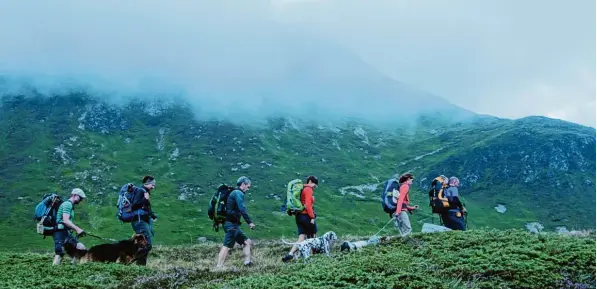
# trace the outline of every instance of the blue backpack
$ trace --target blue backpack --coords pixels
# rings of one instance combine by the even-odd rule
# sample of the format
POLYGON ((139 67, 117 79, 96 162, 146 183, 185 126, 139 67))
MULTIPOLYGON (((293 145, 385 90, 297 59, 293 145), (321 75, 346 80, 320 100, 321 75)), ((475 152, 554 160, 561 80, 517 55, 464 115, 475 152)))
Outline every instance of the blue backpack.
POLYGON ((392 217, 392 214, 395 213, 398 204, 394 201, 393 190, 399 188, 399 184, 397 178, 391 178, 383 183, 383 189, 381 193, 381 202, 383 210, 387 213, 392 217))
POLYGON ((119 192, 119 197, 116 205, 117 209, 117 213, 116 215, 117 219, 121 221, 126 223, 131 222, 136 218, 149 213, 142 209, 132 210, 132 202, 136 193, 141 189, 135 187, 131 182, 122 186, 119 192))
POLYGON ((45 194, 40 202, 35 207, 33 219, 38 222, 37 225, 37 232, 45 237, 53 234, 57 229, 57 212, 59 207, 63 202, 61 198, 55 192, 50 194, 45 194))

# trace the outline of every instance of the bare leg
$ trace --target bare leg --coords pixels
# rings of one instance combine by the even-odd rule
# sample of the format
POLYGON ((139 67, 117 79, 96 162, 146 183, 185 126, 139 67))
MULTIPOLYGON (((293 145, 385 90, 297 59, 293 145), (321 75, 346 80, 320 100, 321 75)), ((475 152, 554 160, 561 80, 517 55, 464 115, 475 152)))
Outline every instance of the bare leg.
POLYGON ((217 267, 222 267, 224 263, 228 253, 229 249, 228 247, 224 246, 222 246, 220 251, 219 254, 218 258, 217 267))
POLYGON ((243 248, 243 253, 245 258, 245 262, 243 263, 247 264, 251 262, 251 249, 252 241, 249 239, 248 239, 244 242, 245 246, 243 248))
MULTIPOLYGON (((297 250, 298 249, 297 245, 293 245, 293 246, 290 251, 289 254, 289 255, 293 255, 297 250)), ((300 234, 297 242, 295 243, 297 243, 301 242, 305 240, 306 236, 305 234, 300 234)))

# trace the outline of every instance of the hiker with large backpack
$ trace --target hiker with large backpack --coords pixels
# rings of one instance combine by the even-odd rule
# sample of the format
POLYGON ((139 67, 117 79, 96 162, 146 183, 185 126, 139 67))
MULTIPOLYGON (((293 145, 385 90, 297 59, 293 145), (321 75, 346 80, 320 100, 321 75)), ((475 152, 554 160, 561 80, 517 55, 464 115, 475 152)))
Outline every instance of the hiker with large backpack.
POLYGON ((466 230, 465 219, 464 219, 467 213, 466 209, 460 199, 458 188, 460 184, 459 178, 455 177, 450 177, 448 181, 448 186, 444 192, 444 196, 448 199, 449 205, 450 203, 449 209, 441 213, 440 214, 441 219, 444 226, 453 230, 459 230, 464 231, 466 230))
POLYGON ((78 242, 78 237, 82 237, 86 235, 85 231, 73 222, 74 216, 74 206, 80 204, 86 197, 85 193, 80 188, 76 188, 71 191, 70 197, 59 205, 56 211, 55 220, 55 228, 52 236, 54 241, 55 257, 54 255, 53 265, 58 265, 60 264, 65 253, 63 246, 67 242, 75 242, 78 249, 85 249, 82 243, 78 242), (76 236, 73 236, 72 231, 76 231, 76 236))
MULTIPOLYGON (((131 225, 135 233, 144 235, 148 243, 146 247, 137 252, 137 257, 135 261, 138 265, 145 266, 147 261, 147 257, 152 248, 152 240, 151 236, 153 235, 152 224, 157 218, 152 209, 151 210, 150 195, 152 190, 155 189, 156 183, 154 176, 146 175, 142 180, 143 186, 138 187, 131 184, 127 185, 127 194, 124 194, 124 197, 128 196, 127 200, 129 205, 119 205, 119 219, 124 222, 131 222, 131 225), (120 209, 122 207, 126 207, 128 209, 120 209)), ((119 204, 127 204, 127 202, 121 202, 122 198, 119 198, 119 204)))
POLYGON ((218 233, 220 226, 224 224, 226 219, 226 206, 230 193, 235 190, 235 187, 226 185, 227 184, 222 184, 218 186, 216 192, 212 196, 211 200, 208 204, 208 216, 213 222, 212 228, 218 233))
POLYGON ((252 265, 251 258, 251 250, 252 242, 244 233, 240 228, 241 222, 241 216, 249 225, 252 230, 255 226, 249 215, 244 203, 244 194, 250 189, 251 183, 250 178, 243 176, 237 180, 236 189, 230 193, 226 202, 226 216, 223 228, 225 233, 223 245, 219 253, 216 268, 222 268, 229 250, 233 248, 236 242, 243 247, 243 253, 245 258, 244 265, 248 266, 252 265))
POLYGON ((460 183, 457 177, 451 177, 449 180, 445 175, 441 175, 433 179, 429 193, 429 204, 433 214, 438 214, 440 217, 440 224, 448 228, 455 230, 465 230, 465 221, 463 215, 466 215, 466 210, 461 202, 459 198, 458 187, 460 183))
MULTIPOLYGON (((317 232, 316 215, 313 208, 315 200, 313 196, 314 189, 318 186, 318 178, 315 176, 309 176, 304 185, 299 179, 289 182, 287 189, 287 211, 289 215, 295 215, 295 220, 297 227, 298 240, 296 243, 301 242, 308 238, 315 238, 317 232), (296 192, 298 192, 299 197, 297 201, 296 192)), ((294 258, 294 254, 298 249, 296 245, 293 246, 287 255, 282 258, 282 262, 286 262, 294 258)))
POLYGON ((409 192, 410 186, 414 180, 414 176, 409 173, 401 175, 398 181, 399 185, 399 189, 397 190, 398 196, 396 204, 396 210, 394 214, 395 222, 395 226, 399 233, 403 237, 411 233, 412 229, 408 213, 412 213, 412 211, 417 209, 420 207, 418 205, 412 206, 409 205, 409 192))

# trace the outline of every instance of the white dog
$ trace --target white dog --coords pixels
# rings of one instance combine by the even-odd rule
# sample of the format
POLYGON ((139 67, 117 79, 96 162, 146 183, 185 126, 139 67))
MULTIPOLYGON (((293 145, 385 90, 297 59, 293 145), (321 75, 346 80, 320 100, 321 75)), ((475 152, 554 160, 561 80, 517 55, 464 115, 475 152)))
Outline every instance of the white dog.
POLYGON ((334 242, 338 239, 336 233, 332 231, 330 231, 319 237, 307 239, 303 241, 295 243, 285 242, 287 241, 282 240, 285 244, 292 245, 296 245, 298 249, 299 255, 306 259, 310 257, 313 251, 318 252, 324 252, 329 258, 330 252, 334 242))

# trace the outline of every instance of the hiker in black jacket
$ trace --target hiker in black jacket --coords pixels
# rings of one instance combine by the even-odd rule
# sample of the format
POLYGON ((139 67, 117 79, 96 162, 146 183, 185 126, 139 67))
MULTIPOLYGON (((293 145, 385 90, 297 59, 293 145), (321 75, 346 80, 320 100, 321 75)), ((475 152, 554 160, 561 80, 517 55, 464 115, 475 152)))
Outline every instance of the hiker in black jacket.
POLYGON ((148 242, 148 246, 137 253, 136 260, 136 264, 145 266, 147 261, 147 256, 152 247, 152 242, 151 237, 153 233, 152 230, 152 221, 158 218, 152 211, 150 201, 150 193, 155 187, 155 179, 151 176, 145 176, 142 181, 144 186, 140 187, 134 187, 134 196, 131 205, 132 211, 139 209, 143 210, 144 214, 139 214, 131 223, 134 231, 139 234, 143 234, 148 242))

